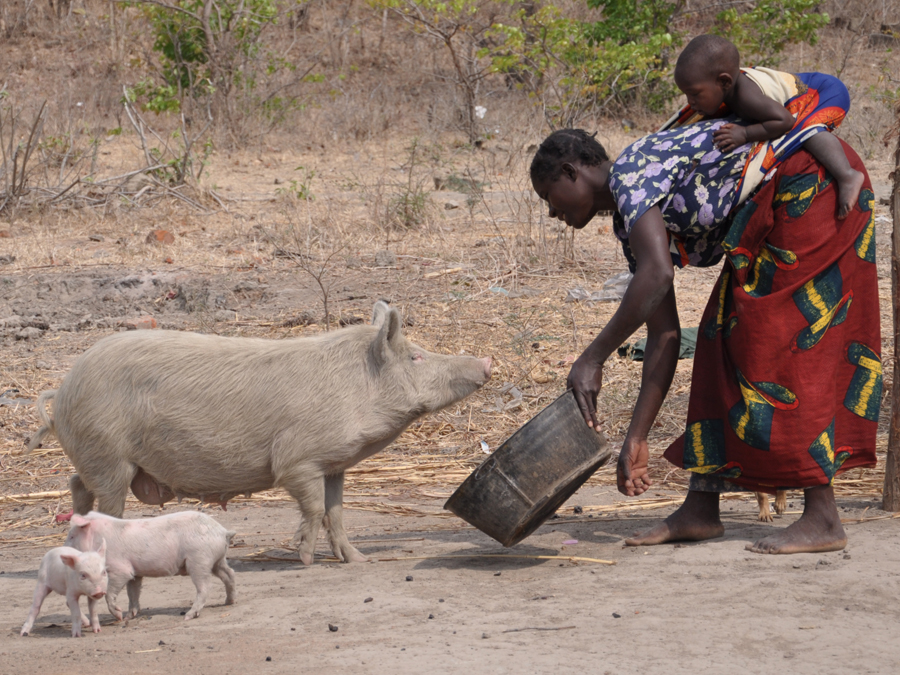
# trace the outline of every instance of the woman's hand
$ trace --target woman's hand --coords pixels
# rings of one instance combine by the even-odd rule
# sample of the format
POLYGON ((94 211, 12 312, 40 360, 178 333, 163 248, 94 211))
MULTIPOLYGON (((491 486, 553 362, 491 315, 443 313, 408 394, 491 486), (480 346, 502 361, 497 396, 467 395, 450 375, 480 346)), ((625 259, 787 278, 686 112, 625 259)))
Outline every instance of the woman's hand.
POLYGON ((599 429, 596 413, 596 401, 602 385, 602 377, 603 363, 592 357, 589 349, 574 362, 567 379, 567 388, 572 389, 577 403, 587 425, 597 430, 599 429))
POLYGON ((629 436, 627 436, 617 463, 617 487, 620 492, 628 496, 637 496, 646 491, 652 484, 649 474, 649 446, 646 439, 634 440, 629 436))

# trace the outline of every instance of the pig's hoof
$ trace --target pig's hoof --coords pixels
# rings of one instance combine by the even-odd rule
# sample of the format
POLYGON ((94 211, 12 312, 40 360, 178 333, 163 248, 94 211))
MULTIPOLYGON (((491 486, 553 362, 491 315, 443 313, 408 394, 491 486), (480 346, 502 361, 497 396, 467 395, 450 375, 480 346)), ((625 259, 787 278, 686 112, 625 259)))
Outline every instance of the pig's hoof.
POLYGON ((21 631, 20 636, 24 637, 29 635, 29 633, 30 632, 22 630, 24 631, 21 631))
POLYGON ((342 551, 340 557, 342 557, 344 562, 357 563, 368 562, 368 558, 362 554, 357 549, 350 547, 342 551))
POLYGON ((301 561, 304 565, 312 565, 314 558, 314 554, 305 552, 300 552, 299 557, 301 561))

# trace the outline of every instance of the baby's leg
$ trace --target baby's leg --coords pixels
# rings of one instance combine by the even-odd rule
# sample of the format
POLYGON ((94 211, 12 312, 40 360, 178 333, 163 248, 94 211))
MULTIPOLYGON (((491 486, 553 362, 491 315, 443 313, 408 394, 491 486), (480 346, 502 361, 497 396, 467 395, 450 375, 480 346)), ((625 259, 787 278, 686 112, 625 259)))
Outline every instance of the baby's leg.
POLYGON ((836 179, 838 190, 838 208, 837 219, 844 219, 852 209, 857 200, 864 181, 864 175, 851 167, 839 139, 828 132, 820 132, 805 141, 803 145, 828 171, 836 179))

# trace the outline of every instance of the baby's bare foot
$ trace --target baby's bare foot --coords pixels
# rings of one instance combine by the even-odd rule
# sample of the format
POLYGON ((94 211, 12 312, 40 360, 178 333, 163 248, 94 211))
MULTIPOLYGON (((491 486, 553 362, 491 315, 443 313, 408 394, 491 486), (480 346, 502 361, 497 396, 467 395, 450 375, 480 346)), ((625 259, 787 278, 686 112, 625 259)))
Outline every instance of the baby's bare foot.
POLYGON ((864 175, 860 172, 852 169, 850 174, 838 181, 838 209, 837 218, 841 220, 845 219, 850 212, 857 201, 864 182, 864 175))

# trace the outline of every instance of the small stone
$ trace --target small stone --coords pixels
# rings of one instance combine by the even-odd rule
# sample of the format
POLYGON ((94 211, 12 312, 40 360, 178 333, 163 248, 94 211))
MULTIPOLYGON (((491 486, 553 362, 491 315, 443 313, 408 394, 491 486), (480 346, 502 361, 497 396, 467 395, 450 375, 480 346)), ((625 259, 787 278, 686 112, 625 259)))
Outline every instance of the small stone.
POLYGON ((372 597, 368 597, 364 599, 364 603, 369 603, 373 601, 373 599, 372 597))
POLYGON ((166 644, 163 640, 159 640, 158 645, 160 646, 164 646, 166 644))
POLYGON ((799 564, 794 564, 793 567, 793 569, 800 569, 801 567, 801 565, 799 564))
POLYGON ((265 659, 266 662, 270 662, 272 661, 272 657, 271 656, 267 656, 265 659))
POLYGON ((375 253, 375 262, 377 267, 392 267, 396 265, 397 261, 396 255, 391 251, 387 250, 383 250, 375 253))
POLYGON ((459 203, 455 201, 448 201, 444 203, 444 209, 447 210, 454 210, 460 208, 460 203, 459 203))
POLYGON ((43 335, 44 331, 38 328, 34 327, 26 327, 15 333, 16 340, 30 340, 39 338, 43 335))
POLYGON ((170 231, 164 230, 154 230, 149 233, 145 239, 146 243, 157 244, 170 244, 174 243, 175 239, 174 235, 170 231))
POLYGON ((90 241, 101 242, 102 242, 106 239, 102 236, 104 235, 97 234, 93 234, 88 237, 90 241))
POLYGON ((488 639, 489 635, 487 633, 483 633, 482 635, 482 639, 488 639))
POLYGON ((621 615, 615 612, 613 612, 612 615, 613 618, 621 618, 621 615))
POLYGON ((291 627, 290 630, 291 631, 293 632, 297 630, 296 629, 295 627, 291 627))
POLYGON ((336 632, 339 630, 338 626, 334 625, 329 623, 328 626, 329 631, 332 632, 336 632))
POLYGON ((845 553, 843 556, 844 561, 845 560, 847 560, 851 559, 851 555, 849 553, 845 553))
POLYGON ((215 311, 215 320, 218 322, 226 322, 235 321, 237 318, 237 312, 233 310, 222 309, 215 311))
POLYGON ((172 257, 168 257, 163 261, 167 264, 173 264, 174 262, 173 258, 172 257))
POLYGON ((579 505, 577 505, 573 507, 573 513, 577 515, 579 515, 583 513, 583 507, 579 505))
POLYGON ((501 572, 497 572, 493 574, 495 575, 493 576, 501 576, 501 572))
POLYGON ((428 617, 429 621, 430 620, 435 618, 433 614, 429 614, 428 617))
POLYGON ((440 603, 442 603, 446 601, 442 598, 441 598, 437 601, 440 603))
POLYGON ((7 265, 11 264, 16 261, 16 256, 12 255, 2 255, 0 258, 0 265, 7 265))
POLYGON ((413 576, 409 575, 408 574, 405 578, 406 581, 409 582, 413 581, 413 576))

